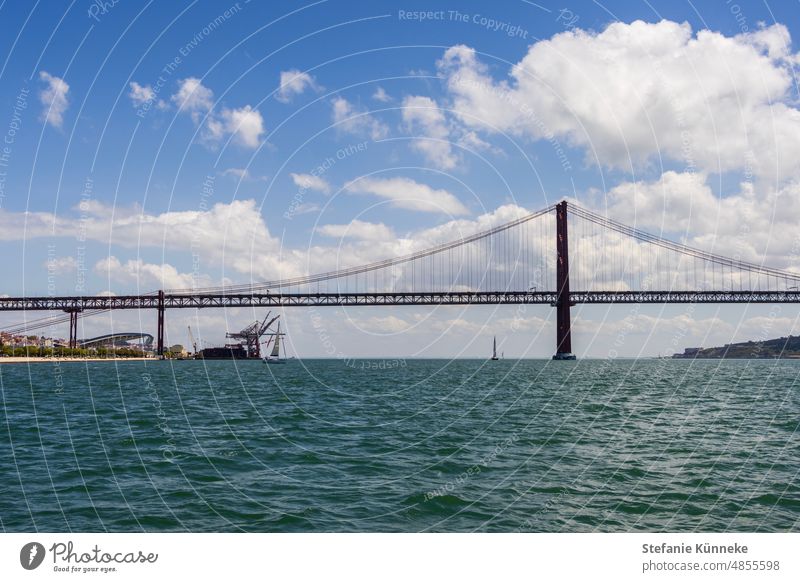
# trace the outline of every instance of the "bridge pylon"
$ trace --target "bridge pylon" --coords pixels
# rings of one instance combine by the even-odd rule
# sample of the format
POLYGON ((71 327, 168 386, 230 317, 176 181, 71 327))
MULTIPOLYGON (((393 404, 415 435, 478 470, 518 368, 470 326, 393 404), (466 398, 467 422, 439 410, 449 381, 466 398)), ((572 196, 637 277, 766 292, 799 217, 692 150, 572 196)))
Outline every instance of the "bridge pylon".
POLYGON ((572 353, 571 342, 571 324, 570 309, 572 305, 570 296, 569 273, 568 228, 568 219, 567 202, 563 201, 556 205, 556 242, 557 256, 556 273, 557 299, 555 303, 557 319, 556 340, 556 352, 552 360, 575 360, 576 356, 572 353))
POLYGON ((164 327, 165 305, 165 295, 163 290, 159 290, 158 294, 157 313, 157 354, 160 358, 164 356, 164 327))

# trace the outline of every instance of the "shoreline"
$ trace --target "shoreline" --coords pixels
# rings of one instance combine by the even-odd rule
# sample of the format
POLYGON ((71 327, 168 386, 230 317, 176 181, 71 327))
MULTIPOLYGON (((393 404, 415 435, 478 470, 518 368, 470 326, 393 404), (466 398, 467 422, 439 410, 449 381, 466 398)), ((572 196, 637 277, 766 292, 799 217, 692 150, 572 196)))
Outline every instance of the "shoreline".
POLYGON ((98 362, 141 361, 149 360, 160 361, 156 358, 138 357, 116 358, 84 357, 26 357, 0 357, 0 364, 13 363, 44 363, 48 362, 52 363, 85 362, 98 362))
MULTIPOLYGON (((121 357, 117 358, 85 357, 40 357, 0 357, 0 364, 51 363, 90 362, 104 362, 149 361, 153 362, 200 361, 210 362, 223 361, 234 361, 238 363, 249 361, 261 361, 261 358, 247 358, 243 359, 229 358, 206 358, 170 358, 162 359, 154 357, 121 357)), ((673 357, 643 356, 641 357, 619 357, 614 359, 618 361, 649 361, 654 360, 687 361, 751 360, 762 361, 800 361, 800 356, 769 357, 753 358, 726 357, 722 358, 706 357, 673 357)), ((489 360, 485 358, 397 358, 375 357, 355 357, 352 361, 377 361, 381 360, 414 361, 439 361, 443 360, 472 361, 489 360)), ((549 362, 550 358, 543 357, 541 358, 505 358, 508 362, 537 361, 549 362)), ((330 361, 337 361, 341 359, 333 357, 310 357, 303 360, 330 361)), ((608 358, 597 358, 587 357, 580 361, 608 361, 608 358)))

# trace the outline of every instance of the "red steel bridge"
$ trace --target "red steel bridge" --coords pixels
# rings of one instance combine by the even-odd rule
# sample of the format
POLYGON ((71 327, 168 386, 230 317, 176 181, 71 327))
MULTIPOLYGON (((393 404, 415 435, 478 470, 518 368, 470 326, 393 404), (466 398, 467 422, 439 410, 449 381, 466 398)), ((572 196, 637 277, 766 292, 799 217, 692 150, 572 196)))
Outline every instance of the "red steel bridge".
POLYGON ((163 290, 143 295, 0 297, 0 311, 63 311, 67 315, 37 319, 3 330, 19 333, 70 321, 70 346, 76 346, 77 317, 124 309, 154 309, 157 313, 157 353, 164 352, 164 321, 166 309, 243 307, 545 304, 556 308, 556 359, 572 359, 570 308, 577 304, 656 303, 800 303, 800 273, 717 255, 635 229, 577 205, 562 202, 478 233, 454 233, 454 240, 403 256, 316 274, 250 284, 223 287, 163 290))

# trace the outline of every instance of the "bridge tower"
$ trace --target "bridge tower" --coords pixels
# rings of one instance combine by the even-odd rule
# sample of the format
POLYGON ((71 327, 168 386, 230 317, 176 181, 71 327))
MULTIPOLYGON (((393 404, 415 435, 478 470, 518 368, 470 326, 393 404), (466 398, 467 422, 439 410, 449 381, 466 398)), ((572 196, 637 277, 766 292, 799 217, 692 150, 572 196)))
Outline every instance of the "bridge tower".
POLYGON ((164 355, 164 326, 165 302, 164 291, 160 290, 158 293, 158 299, 157 310, 158 314, 157 323, 157 355, 161 357, 164 355))
POLYGON ((556 205, 556 245, 557 253, 556 276, 557 299, 555 304, 557 317, 557 322, 556 352, 552 360, 575 360, 576 356, 572 353, 571 344, 571 326, 570 309, 572 305, 570 297, 569 274, 568 229, 568 221, 567 202, 563 201, 556 205))

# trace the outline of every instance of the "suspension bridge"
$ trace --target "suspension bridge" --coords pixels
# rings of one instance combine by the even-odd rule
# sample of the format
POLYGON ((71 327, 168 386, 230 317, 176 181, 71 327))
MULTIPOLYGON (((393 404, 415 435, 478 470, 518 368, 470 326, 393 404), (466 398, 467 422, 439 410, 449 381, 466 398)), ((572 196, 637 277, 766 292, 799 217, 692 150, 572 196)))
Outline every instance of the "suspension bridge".
POLYGON ((63 311, 65 315, 30 320, 4 330, 15 334, 69 322, 71 347, 77 345, 77 318, 123 309, 151 309, 157 312, 157 354, 163 355, 165 310, 240 307, 366 306, 512 304, 543 304, 556 308, 556 341, 554 359, 572 359, 570 308, 578 304, 659 303, 800 303, 800 273, 725 257, 638 230, 580 206, 564 201, 478 233, 460 235, 451 240, 410 254, 321 273, 250 284, 203 288, 161 290, 139 295, 0 297, 0 311, 63 311))

